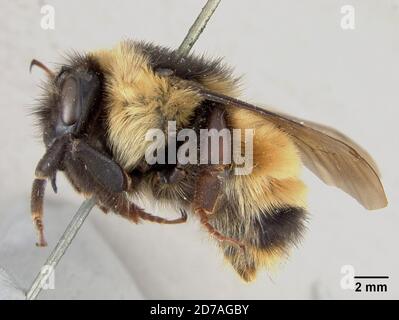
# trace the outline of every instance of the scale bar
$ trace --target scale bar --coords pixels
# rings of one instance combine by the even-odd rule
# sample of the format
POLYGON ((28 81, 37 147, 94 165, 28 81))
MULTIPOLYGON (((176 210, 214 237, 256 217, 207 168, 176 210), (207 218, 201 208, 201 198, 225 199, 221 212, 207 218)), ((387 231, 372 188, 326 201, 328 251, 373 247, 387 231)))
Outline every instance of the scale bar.
POLYGON ((389 279, 389 276, 354 276, 355 279, 389 279))

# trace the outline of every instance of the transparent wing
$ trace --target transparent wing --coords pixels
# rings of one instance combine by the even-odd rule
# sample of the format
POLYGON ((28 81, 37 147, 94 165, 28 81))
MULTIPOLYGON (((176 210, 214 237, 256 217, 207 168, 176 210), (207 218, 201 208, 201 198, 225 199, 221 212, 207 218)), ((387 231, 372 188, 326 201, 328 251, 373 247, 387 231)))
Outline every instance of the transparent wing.
POLYGON ((350 195, 366 208, 370 210, 382 208, 387 205, 387 199, 381 182, 379 176, 379 172, 375 163, 369 154, 349 138, 334 129, 314 123, 264 109, 233 98, 205 90, 200 90, 205 99, 229 106, 241 108, 254 111, 262 115, 280 129, 289 134, 299 149, 303 163, 316 175, 324 182, 329 185, 338 187, 350 195))

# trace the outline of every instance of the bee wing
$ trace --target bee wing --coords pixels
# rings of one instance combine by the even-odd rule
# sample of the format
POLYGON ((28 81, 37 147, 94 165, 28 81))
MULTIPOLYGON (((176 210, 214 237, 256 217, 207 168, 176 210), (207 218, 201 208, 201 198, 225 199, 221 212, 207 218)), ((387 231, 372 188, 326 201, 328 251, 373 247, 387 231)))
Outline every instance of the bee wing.
POLYGON ((379 172, 375 163, 369 154, 349 138, 337 131, 331 128, 289 116, 267 110, 227 96, 201 89, 201 93, 205 99, 225 105, 241 108, 257 112, 262 115, 280 129, 288 134, 296 144, 300 152, 303 163, 316 175, 325 183, 339 188, 350 195, 366 208, 370 210, 382 208, 387 205, 387 199, 381 182, 379 176, 379 172))

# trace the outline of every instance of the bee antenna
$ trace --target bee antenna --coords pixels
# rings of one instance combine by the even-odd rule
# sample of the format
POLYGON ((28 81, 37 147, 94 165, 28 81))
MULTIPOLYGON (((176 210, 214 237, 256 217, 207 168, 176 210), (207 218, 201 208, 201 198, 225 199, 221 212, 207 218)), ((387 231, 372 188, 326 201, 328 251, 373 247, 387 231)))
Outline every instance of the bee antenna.
POLYGON ((33 66, 36 66, 44 70, 48 75, 49 76, 53 78, 55 76, 54 72, 53 72, 46 66, 41 62, 33 58, 30 64, 29 70, 31 73, 33 66))

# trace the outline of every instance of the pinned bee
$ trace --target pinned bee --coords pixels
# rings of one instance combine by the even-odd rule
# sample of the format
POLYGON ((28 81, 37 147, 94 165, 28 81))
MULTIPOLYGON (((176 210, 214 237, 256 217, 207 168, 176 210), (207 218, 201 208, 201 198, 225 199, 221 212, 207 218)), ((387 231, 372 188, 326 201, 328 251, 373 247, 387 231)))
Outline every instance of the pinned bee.
MULTIPOLYGON (((289 248, 300 240, 306 218, 306 188, 299 176, 302 163, 327 184, 340 188, 369 210, 385 207, 387 202, 377 167, 370 156, 351 140, 333 129, 254 106, 238 99, 238 81, 220 60, 209 61, 192 55, 182 58, 174 51, 147 43, 126 41, 112 49, 71 56, 69 61, 54 73, 35 59, 31 64, 43 68, 49 76, 44 97, 36 111, 42 133, 46 151, 37 166, 32 189, 31 206, 33 220, 39 234, 39 246, 47 245, 43 233, 43 201, 46 181, 50 181, 56 192, 56 173, 62 170, 76 191, 88 197, 94 196, 99 207, 106 212, 111 211, 135 223, 145 220, 165 224, 185 223, 188 212, 197 217, 204 228, 218 243, 225 257, 244 280, 249 281, 255 278, 258 269, 267 266, 277 258, 286 255, 289 248), (253 169, 249 175, 233 175, 237 163, 167 164, 148 164, 145 156, 150 142, 145 139, 146 132, 155 128, 166 133, 168 121, 175 121, 178 131, 188 127, 198 133, 203 129, 229 130, 238 129, 253 129, 253 169), (171 221, 146 212, 131 200, 143 195, 171 205, 180 211, 181 216, 171 221)), ((178 152, 178 148, 171 151, 165 143, 165 152, 178 152)), ((230 152, 220 141, 220 149, 230 152)), ((198 151, 213 153, 211 149, 198 151)))

